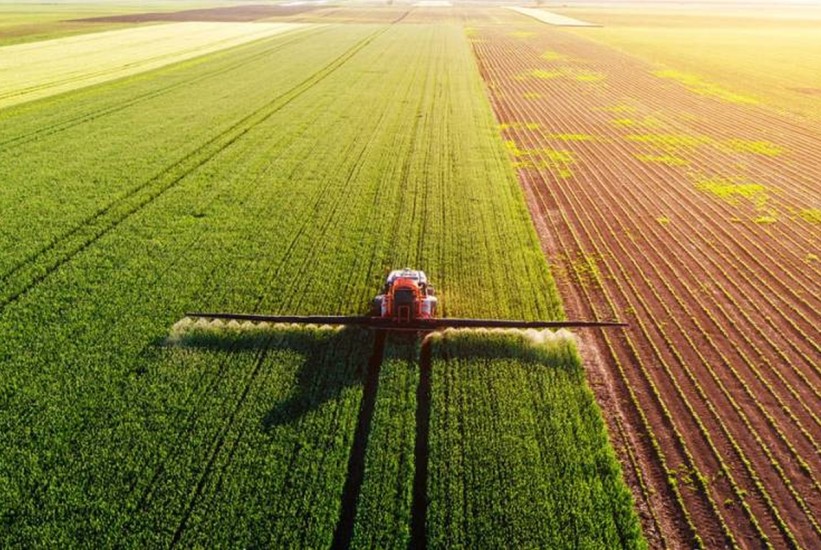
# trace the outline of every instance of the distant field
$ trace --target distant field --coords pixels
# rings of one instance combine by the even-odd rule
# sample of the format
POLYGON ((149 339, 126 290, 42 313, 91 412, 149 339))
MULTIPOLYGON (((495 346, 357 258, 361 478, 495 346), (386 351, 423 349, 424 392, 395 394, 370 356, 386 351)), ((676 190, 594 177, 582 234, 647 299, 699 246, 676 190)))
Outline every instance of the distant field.
POLYGON ((183 22, 129 29, 116 30, 66 38, 9 46, 0 49, 0 68, 6 76, 0 83, 0 108, 135 74, 278 34, 305 29, 306 25, 286 23, 223 23, 183 22))
POLYGON ((199 2, 193 3, 186 0, 175 0, 138 3, 102 2, 74 3, 70 2, 12 2, 4 0, 0 4, 0 46, 80 34, 91 33, 127 26, 122 23, 115 22, 101 23, 91 23, 77 20, 87 18, 129 14, 148 10, 161 11, 176 11, 195 5, 204 6, 199 2))
POLYGON ((821 11, 795 13, 773 6, 769 13, 762 9, 728 13, 720 11, 712 16, 708 11, 581 9, 567 10, 563 13, 601 24, 602 28, 582 31, 580 35, 614 47, 680 73, 685 78, 704 79, 772 108, 792 112, 821 121, 821 82, 818 77, 821 72, 821 11))
POLYGON ((511 9, 516 12, 533 18, 547 24, 564 27, 594 27, 598 25, 591 23, 575 18, 570 17, 546 10, 542 9, 538 9, 517 7, 512 7, 511 9))

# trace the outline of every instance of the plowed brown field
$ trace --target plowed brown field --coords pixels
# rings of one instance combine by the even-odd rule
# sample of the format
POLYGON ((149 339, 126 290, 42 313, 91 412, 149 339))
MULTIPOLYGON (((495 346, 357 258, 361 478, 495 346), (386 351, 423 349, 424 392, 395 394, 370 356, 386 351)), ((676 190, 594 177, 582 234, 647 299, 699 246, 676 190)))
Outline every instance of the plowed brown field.
POLYGON ((819 174, 821 170, 821 126, 745 100, 745 95, 674 73, 662 73, 640 60, 580 36, 511 14, 506 25, 478 22, 468 31, 499 122, 565 301, 569 318, 622 318, 631 324, 623 334, 590 334, 586 352, 590 374, 633 487, 651 545, 661 547, 691 546, 696 539, 708 548, 762 546, 816 548, 821 547, 821 351, 818 324, 821 307, 821 273, 819 261, 819 174))

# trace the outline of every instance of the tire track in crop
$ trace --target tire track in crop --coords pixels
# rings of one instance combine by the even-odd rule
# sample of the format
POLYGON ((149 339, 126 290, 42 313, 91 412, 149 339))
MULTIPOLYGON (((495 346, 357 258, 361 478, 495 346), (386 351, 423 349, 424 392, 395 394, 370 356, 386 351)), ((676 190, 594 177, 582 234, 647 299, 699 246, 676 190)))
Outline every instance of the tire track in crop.
MULTIPOLYGON (((160 464, 154 471, 148 484, 143 491, 137 502, 137 511, 145 510, 152 498, 156 484, 162 477, 165 471, 164 465, 160 464)), ((205 393, 211 392, 220 382, 225 372, 226 364, 224 361, 220 366, 218 373, 211 381, 208 388, 205 389, 205 393)), ((191 424, 191 420, 197 416, 197 409, 204 405, 197 405, 188 416, 187 426, 191 424)), ((183 438, 186 432, 184 430, 179 433, 177 440, 177 444, 183 441, 183 438)), ((166 456, 163 461, 173 460, 173 458, 166 456)), ((197 400, 200 404, 205 402, 201 399, 197 400)), ((136 481, 132 489, 136 489, 137 485, 136 481)), ((128 525, 123 529, 128 532, 128 525)), ((203 375, 203 381, 206 375, 203 375)))
MULTIPOLYGON (((259 343, 257 371, 246 377, 242 392, 233 407, 233 412, 212 437, 207 445, 207 464, 200 475, 176 530, 171 546, 190 546, 185 537, 190 533, 196 538, 203 523, 213 512, 215 504, 221 504, 219 496, 223 485, 231 479, 233 464, 238 455, 249 451, 240 445, 245 436, 258 422, 257 416, 240 413, 252 399, 253 393, 268 383, 272 373, 270 355, 281 346, 288 347, 289 335, 272 335, 259 343)), ((310 387, 304 389, 305 394, 312 396, 322 395, 324 389, 331 385, 336 388, 338 372, 327 367, 331 365, 345 365, 341 368, 346 371, 354 364, 358 364, 356 380, 365 380, 362 366, 369 364, 361 360, 361 341, 342 343, 336 338, 313 342, 316 355, 303 358, 303 367, 319 362, 325 365, 319 375, 310 379, 310 387)), ((282 494, 291 494, 299 487, 322 490, 328 480, 323 476, 327 469, 324 462, 329 455, 323 454, 315 471, 317 477, 310 482, 293 474, 299 454, 299 443, 292 452, 290 466, 282 471, 285 475, 281 485, 275 489, 282 494)), ((332 429, 348 431, 339 418, 343 412, 342 407, 336 406, 328 424, 332 429)), ((316 502, 320 498, 327 498, 331 495, 309 493, 303 496, 309 502, 316 502)), ((256 541, 264 546, 276 543, 266 539, 256 541)), ((225 349, 228 359, 237 348, 225 349)), ((275 542, 278 533, 274 531, 270 533, 275 542)), ((276 516, 280 511, 271 510, 271 515, 276 516)), ((334 462, 328 467, 336 468, 334 462)), ((308 545, 307 541, 303 540, 302 545, 308 545)))
MULTIPOLYGON (((162 476, 164 471, 164 467, 161 463, 155 470, 151 480, 148 484, 138 502, 137 510, 144 510, 151 498, 156 484, 162 476)), ((225 364, 222 364, 219 372, 210 383, 209 389, 206 389, 204 393, 209 393, 223 377, 225 364)), ((191 424, 191 419, 197 417, 196 407, 188 416, 189 419, 187 424, 191 424)), ((303 229, 311 226, 312 222, 311 218, 307 218, 303 229)), ((178 437, 178 443, 184 434, 183 430, 178 437)))
MULTIPOLYGON (((401 133, 406 139, 407 147, 400 149, 407 152, 398 168, 399 175, 398 181, 402 182, 394 199, 395 207, 388 210, 393 213, 390 225, 388 244, 386 250, 390 252, 387 256, 392 265, 404 264, 408 258, 396 258, 393 251, 405 249, 399 246, 403 231, 403 213, 406 209, 407 203, 404 198, 410 193, 410 186, 406 184, 413 173, 413 163, 418 149, 417 145, 419 132, 423 121, 421 116, 413 116, 409 131, 401 133)), ((424 91, 419 96, 416 105, 415 113, 422 113, 426 104, 427 97, 426 93, 431 74, 431 70, 425 70, 418 88, 424 91)))
MULTIPOLYGON (((325 234, 339 217, 338 213, 347 205, 342 194, 346 193, 345 189, 355 180, 372 145, 381 133, 377 130, 386 123, 390 110, 385 109, 380 112, 378 119, 373 125, 374 130, 370 132, 361 144, 357 141, 350 142, 350 151, 345 155, 345 159, 353 159, 345 176, 346 185, 340 186, 331 178, 326 178, 323 185, 314 192, 311 201, 312 206, 306 207, 306 211, 317 212, 325 211, 322 219, 318 220, 316 216, 308 215, 304 216, 298 228, 289 239, 282 255, 271 263, 269 280, 280 280, 281 271, 289 266, 291 260, 299 251, 299 247, 308 233, 325 234), (329 203, 333 206, 329 209, 321 208, 324 203, 329 203)), ((282 291, 283 295, 296 296, 296 302, 284 304, 281 306, 297 310, 304 295, 297 287, 299 281, 290 277, 282 291)), ((377 39, 388 31, 392 25, 402 20, 408 14, 405 12, 389 25, 382 28, 369 37, 369 43, 377 39)), ((312 253, 302 253, 302 265, 295 271, 305 273, 312 262, 312 253)), ((260 296, 252 307, 252 311, 258 310, 265 301, 265 296, 260 296)), ((320 241, 312 240, 309 246, 316 246, 320 241)), ((347 288, 351 285, 351 279, 344 282, 347 288)), ((384 186, 379 185, 376 190, 381 190, 384 186)))
MULTIPOLYGON (((395 105, 402 104, 414 95, 419 77, 418 73, 425 64, 419 63, 411 63, 416 68, 416 72, 406 72, 403 82, 395 85, 393 98, 386 104, 390 107, 382 110, 372 132, 363 148, 357 154, 357 161, 346 177, 346 185, 352 182, 360 169, 359 165, 370 152, 372 144, 377 144, 376 140, 377 134, 382 135, 391 134, 388 125, 396 122, 399 111, 395 110, 395 105)), ((375 264, 384 256, 380 251, 378 246, 357 256, 351 267, 352 271, 359 271, 360 258, 368 254, 368 258, 362 262, 367 262, 366 268, 367 273, 366 280, 373 280, 374 272, 380 268, 375 264)), ((394 186, 376 184, 373 190, 373 199, 371 204, 362 206, 383 212, 390 209, 380 208, 385 196, 390 194, 394 186)), ((394 166, 385 164, 384 177, 387 181, 392 180, 392 170, 394 166)), ((345 289, 342 294, 348 296, 354 284, 349 278, 345 283, 345 289)), ((390 51, 386 49, 382 54, 390 55, 390 51)), ((390 234, 391 238, 397 236, 395 232, 390 234)), ((420 50, 417 55, 422 56, 424 52, 420 50)), ((404 189, 406 185, 400 185, 399 190, 404 189)), ((396 20, 402 20, 407 13, 396 20)), ((404 135, 401 131, 392 133, 404 135)), ((405 181, 403 176, 399 181, 405 181)), ((372 295, 366 296, 369 300, 372 295)), ((411 155, 405 155, 406 159, 411 155)))
POLYGON ((415 439, 414 460, 415 468, 413 486, 411 516, 411 533, 410 548, 421 550, 427 549, 427 537, 426 524, 428 499, 427 490, 429 455, 429 441, 432 387, 431 350, 431 342, 426 338, 422 341, 419 366, 420 375, 417 393, 416 435, 415 439))
MULTIPOLYGON (((200 464, 207 463, 196 479, 196 484, 182 509, 182 515, 170 546, 188 546, 184 538, 193 529, 195 533, 203 519, 209 516, 227 476, 230 480, 231 469, 244 436, 258 422, 257 417, 240 412, 255 405, 249 403, 259 388, 271 383, 268 378, 279 369, 272 369, 271 356, 279 347, 288 347, 289 335, 273 333, 262 339, 254 346, 257 350, 250 373, 242 376, 238 385, 241 390, 235 403, 230 404, 231 396, 237 394, 232 390, 222 401, 223 406, 232 411, 203 446, 205 450, 200 464)), ((303 367, 316 361, 325 362, 332 357, 336 358, 333 364, 339 364, 338 357, 344 357, 345 370, 353 363, 362 364, 359 343, 343 345, 341 350, 336 339, 314 342, 323 349, 316 356, 303 358, 303 367)), ((233 345, 220 353, 221 361, 219 372, 206 391, 199 392, 200 402, 228 380, 224 375, 227 367, 236 367, 237 363, 231 359, 239 349, 233 345)), ((324 368, 320 377, 312 378, 310 388, 305 390, 308 395, 318 395, 329 382, 327 377, 335 374, 324 368)), ((190 431, 183 428, 172 448, 176 450, 178 445, 184 448, 188 445, 183 438, 190 431)), ((286 494, 293 490, 294 476, 285 478, 281 491, 286 494)), ((201 408, 198 404, 188 417, 199 417, 197 409, 201 408)), ((321 487, 324 483, 318 479, 314 484, 304 484, 313 487, 321 487)), ((171 500, 166 506, 175 506, 177 502, 172 493, 171 500)), ((320 477, 325 468, 320 467, 317 472, 320 477)), ((337 417, 341 412, 337 406, 334 410, 337 417)), ((298 446, 292 457, 295 461, 298 451, 298 446)), ((292 472, 293 468, 288 467, 284 472, 292 472)), ((338 427, 338 421, 330 424, 338 427)), ((147 511, 139 507, 138 512, 147 511)), ((239 344, 242 348, 248 344, 239 344)), ((187 485, 180 489, 189 489, 187 485)))
MULTIPOLYGON (((208 62, 214 62, 228 56, 235 58, 239 49, 250 49, 251 53, 237 60, 233 59, 230 65, 210 71, 192 79, 185 80, 132 97, 126 101, 107 107, 95 109, 78 116, 40 127, 30 132, 25 133, 0 141, 0 153, 8 151, 46 136, 50 136, 88 122, 111 115, 153 99, 159 98, 172 92, 214 78, 222 77, 233 71, 258 61, 290 45, 308 39, 318 39, 318 35, 328 31, 330 27, 320 27, 286 35, 289 39, 280 41, 282 37, 275 36, 191 60, 185 61, 158 69, 156 74, 179 71, 181 69, 208 62), (273 42, 272 47, 261 51, 256 51, 264 41, 273 42)), ((145 79, 148 73, 141 73, 116 82, 145 79)), ((112 82, 106 82, 92 88, 98 89, 111 86, 112 82)), ((90 91, 83 88, 82 92, 86 93, 90 91)))
MULTIPOLYGON (((337 195, 349 186, 362 167, 362 162, 369 150, 369 146, 377 136, 378 132, 372 132, 356 150, 357 143, 353 142, 349 145, 349 152, 344 156, 353 160, 347 168, 344 187, 338 186, 333 178, 326 178, 324 186, 318 189, 315 195, 315 200, 311 209, 315 213, 325 211, 324 215, 321 220, 316 216, 306 216, 303 223, 290 242, 284 255, 274 270, 272 280, 278 280, 280 271, 290 265, 290 261, 304 235, 310 231, 310 234, 327 235, 333 228, 332 224, 341 218, 340 213, 346 205, 346 201, 337 195), (321 208, 325 203, 331 203, 330 208, 321 208)), ((283 294, 290 296, 296 296, 296 302, 291 304, 291 309, 299 310, 304 293, 297 290, 298 279, 291 279, 290 284, 283 290, 283 294)), ((303 273, 310 271, 309 267, 314 261, 312 253, 302 254, 302 261, 296 272, 303 273)), ((379 126, 387 113, 383 110, 377 123, 379 126)), ((264 297, 260 298, 253 307, 257 308, 262 304, 264 297)), ((311 246, 316 246, 320 241, 312 239, 311 246)), ((355 266, 351 266, 351 271, 355 271, 355 266)))
POLYGON ((377 29, 309 77, 205 142, 198 150, 190 153, 131 191, 122 198, 111 203, 37 253, 31 256, 0 279, 0 314, 10 304, 16 301, 77 255, 92 245, 133 215, 152 203, 166 192, 176 186, 188 176, 209 162, 225 149, 231 146, 256 127, 270 118, 315 85, 327 78, 390 27, 377 29))
POLYGON ((366 454, 371 424, 375 408, 379 382, 379 376, 383 359, 387 335, 387 331, 377 330, 375 337, 373 351, 368 363, 368 370, 361 403, 357 425, 350 454, 346 478, 342 493, 340 507, 340 516, 335 531, 331 549, 341 550, 350 548, 356 516, 357 504, 364 479, 366 454))
MULTIPOLYGON (((211 372, 207 369, 203 369, 197 380, 191 387, 199 388, 198 392, 192 392, 185 402, 180 413, 175 416, 172 424, 186 427, 178 432, 173 442, 169 447, 172 451, 162 457, 162 461, 154 467, 148 482, 131 508, 133 519, 137 512, 144 512, 152 498, 157 483, 166 471, 165 463, 174 461, 185 449, 184 440, 190 428, 205 409, 207 405, 207 399, 224 381, 229 360, 227 357, 220 361, 215 373, 210 377, 211 372)), ((259 192, 255 184, 263 176, 264 172, 260 172, 256 181, 249 182, 246 194, 236 196, 236 200, 241 202, 254 201, 253 194, 259 192)), ((160 280, 164 274, 172 270, 182 256, 178 256, 155 280, 160 280)), ((129 490, 129 498, 137 490, 137 486, 141 478, 137 478, 129 490)), ((193 240, 189 247, 202 239, 204 233, 199 233, 193 240)), ((129 311, 125 311, 118 317, 117 322, 129 315, 129 311)), ((130 531, 127 524, 123 529, 126 534, 130 531)), ((210 204, 214 199, 213 195, 205 203, 210 204)), ((222 285, 219 289, 221 294, 226 293, 222 285)), ((187 246, 186 251, 192 252, 187 246)), ((202 289, 197 293, 202 294, 202 289)))
POLYGON ((253 369, 246 381, 242 392, 226 421, 217 432, 215 436, 208 461, 186 506, 180 521, 169 545, 173 549, 179 542, 195 506, 203 491, 225 442, 228 435, 235 422, 238 412, 242 409, 253 386, 261 370, 273 341, 272 336, 261 347, 253 369))
MULTIPOLYGON (((190 407, 185 405, 184 409, 189 411, 184 418, 180 418, 182 426, 191 426, 207 404, 205 397, 215 391, 224 380, 227 366, 231 362, 225 358, 220 364, 217 371, 214 375, 201 390, 198 395, 192 395, 187 402, 194 404, 190 407)), ((144 512, 152 498, 157 483, 165 473, 165 467, 164 462, 172 461, 182 452, 184 439, 188 430, 182 430, 178 433, 175 443, 171 445, 172 453, 164 457, 162 462, 155 468, 150 480, 143 490, 134 509, 135 511, 144 512)), ((205 380, 206 375, 205 371, 199 380, 205 380)), ((277 144, 271 148, 276 149, 281 146, 277 144)))

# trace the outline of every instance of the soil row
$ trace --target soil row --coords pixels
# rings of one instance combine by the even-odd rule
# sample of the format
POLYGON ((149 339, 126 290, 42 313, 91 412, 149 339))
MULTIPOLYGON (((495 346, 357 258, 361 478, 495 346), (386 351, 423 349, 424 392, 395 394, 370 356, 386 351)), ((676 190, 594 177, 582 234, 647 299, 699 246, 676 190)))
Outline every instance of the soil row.
POLYGON ((482 26, 471 36, 480 69, 561 290, 569 317, 622 318, 631 324, 624 334, 591 336, 588 356, 602 359, 590 376, 602 402, 610 411, 610 428, 644 518, 645 532, 661 546, 689 545, 759 547, 762 540, 777 547, 814 547, 821 539, 821 453, 821 410, 818 313, 821 308, 818 225, 805 215, 817 208, 817 184, 810 177, 821 165, 820 129, 759 105, 734 104, 725 98, 700 95, 679 82, 664 78, 643 62, 570 33, 518 22, 507 26, 482 26))

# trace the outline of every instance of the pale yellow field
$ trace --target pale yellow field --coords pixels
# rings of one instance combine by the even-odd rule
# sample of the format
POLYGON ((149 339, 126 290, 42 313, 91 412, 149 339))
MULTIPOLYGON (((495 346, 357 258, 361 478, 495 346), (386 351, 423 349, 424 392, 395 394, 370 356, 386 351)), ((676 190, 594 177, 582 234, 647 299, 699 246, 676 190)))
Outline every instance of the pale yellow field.
POLYGON ((237 23, 181 22, 117 30, 9 46, 0 48, 0 108, 135 74, 216 51, 274 35, 304 29, 314 25, 290 23, 237 23))
POLYGON ((821 119, 821 8, 808 9, 788 15, 774 11, 769 18, 766 11, 758 10, 743 16, 718 12, 712 13, 636 10, 568 10, 563 13, 604 25, 600 28, 580 29, 573 31, 647 60, 681 81, 701 81, 741 98, 817 120, 821 119))
POLYGON ((579 19, 541 9, 537 9, 520 7, 510 7, 509 9, 530 17, 534 18, 545 23, 557 26, 596 26, 596 25, 579 19))

